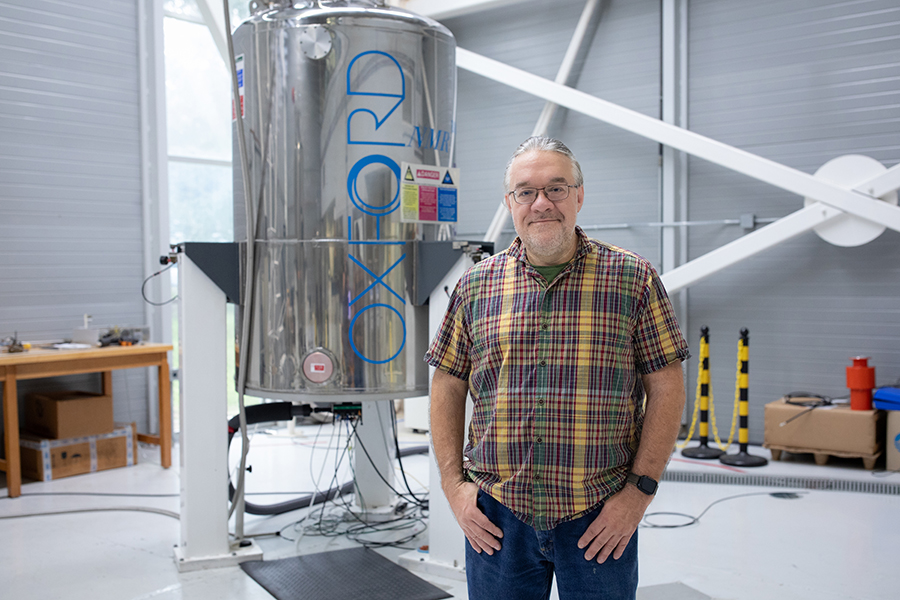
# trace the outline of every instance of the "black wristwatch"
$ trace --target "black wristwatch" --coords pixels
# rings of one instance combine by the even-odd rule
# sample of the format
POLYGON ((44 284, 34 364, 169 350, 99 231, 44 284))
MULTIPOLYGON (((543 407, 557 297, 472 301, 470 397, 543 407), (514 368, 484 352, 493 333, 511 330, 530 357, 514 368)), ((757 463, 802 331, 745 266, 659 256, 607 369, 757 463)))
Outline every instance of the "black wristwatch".
POLYGON ((634 485, 642 492, 647 495, 654 495, 658 486, 658 482, 652 478, 647 476, 638 476, 637 474, 629 472, 626 478, 626 482, 634 485))

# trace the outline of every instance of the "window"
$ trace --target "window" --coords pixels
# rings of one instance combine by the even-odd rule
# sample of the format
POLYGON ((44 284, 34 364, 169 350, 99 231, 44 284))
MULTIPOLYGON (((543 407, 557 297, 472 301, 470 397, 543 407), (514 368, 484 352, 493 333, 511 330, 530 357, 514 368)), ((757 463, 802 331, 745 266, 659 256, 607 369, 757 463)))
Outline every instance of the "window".
MULTIPOLYGON (((233 241, 231 83, 229 69, 217 48, 194 0, 164 0, 164 36, 166 84, 170 244, 188 241, 225 242, 233 241)), ((231 378, 234 371, 234 353, 229 352, 228 414, 237 413, 237 395, 231 378)), ((179 387, 175 380, 172 395, 175 430, 179 430, 178 421, 179 387)), ((173 368, 178 368, 177 310, 173 314, 173 338, 177 350, 173 353, 173 368)), ((227 323, 228 339, 234 339, 233 322, 233 306, 229 304, 227 323)), ((245 16, 234 10, 232 18, 236 24, 245 16)), ((173 295, 177 293, 177 279, 173 278, 173 295)))

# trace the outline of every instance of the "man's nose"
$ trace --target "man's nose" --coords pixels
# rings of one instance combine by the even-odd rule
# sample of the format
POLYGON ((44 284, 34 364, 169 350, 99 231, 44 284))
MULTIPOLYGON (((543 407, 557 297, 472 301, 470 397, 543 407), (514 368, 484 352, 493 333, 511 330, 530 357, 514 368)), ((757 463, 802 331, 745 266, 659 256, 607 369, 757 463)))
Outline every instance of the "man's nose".
POLYGON ((538 189, 537 194, 535 200, 532 204, 533 209, 536 207, 540 210, 546 210, 547 206, 552 207, 554 203, 548 199, 545 189, 538 189))

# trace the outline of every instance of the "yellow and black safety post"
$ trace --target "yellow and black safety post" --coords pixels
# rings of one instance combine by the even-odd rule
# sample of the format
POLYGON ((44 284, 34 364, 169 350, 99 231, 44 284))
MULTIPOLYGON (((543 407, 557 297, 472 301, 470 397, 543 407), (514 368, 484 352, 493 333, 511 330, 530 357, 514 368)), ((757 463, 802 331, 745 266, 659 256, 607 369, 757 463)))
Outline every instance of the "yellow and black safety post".
POLYGON ((700 442, 699 446, 682 449, 682 455, 689 458, 702 459, 713 459, 718 458, 725 453, 717 448, 713 448, 708 446, 709 427, 710 389, 709 346, 709 328, 705 326, 701 328, 700 355, 701 367, 698 375, 699 381, 699 391, 700 419, 699 428, 700 442))
POLYGON ((749 435, 748 428, 748 398, 749 376, 749 331, 744 327, 740 332, 739 351, 740 369, 738 375, 738 384, 740 396, 739 405, 740 426, 739 433, 739 452, 735 454, 724 454, 718 459, 724 464, 733 466, 752 467, 767 465, 768 460, 762 457, 750 455, 747 451, 749 435))

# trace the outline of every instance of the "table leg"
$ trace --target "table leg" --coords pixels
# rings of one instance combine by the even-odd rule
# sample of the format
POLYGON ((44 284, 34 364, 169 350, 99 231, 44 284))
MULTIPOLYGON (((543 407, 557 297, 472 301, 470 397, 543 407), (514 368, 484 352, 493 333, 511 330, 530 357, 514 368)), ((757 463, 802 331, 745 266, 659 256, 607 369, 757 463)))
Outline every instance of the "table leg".
POLYGON ((105 371, 101 373, 102 381, 102 389, 101 391, 102 395, 111 397, 113 396, 112 381, 112 371, 105 371))
POLYGON ((19 439, 19 427, 16 370, 15 365, 6 368, 6 377, 3 390, 3 407, 5 442, 6 477, 8 488, 8 497, 13 498, 21 495, 21 469, 19 439))
POLYGON ((161 466, 168 469, 171 465, 172 439, 172 422, 170 388, 171 384, 167 357, 164 353, 158 369, 159 426, 160 438, 160 448, 161 466))

